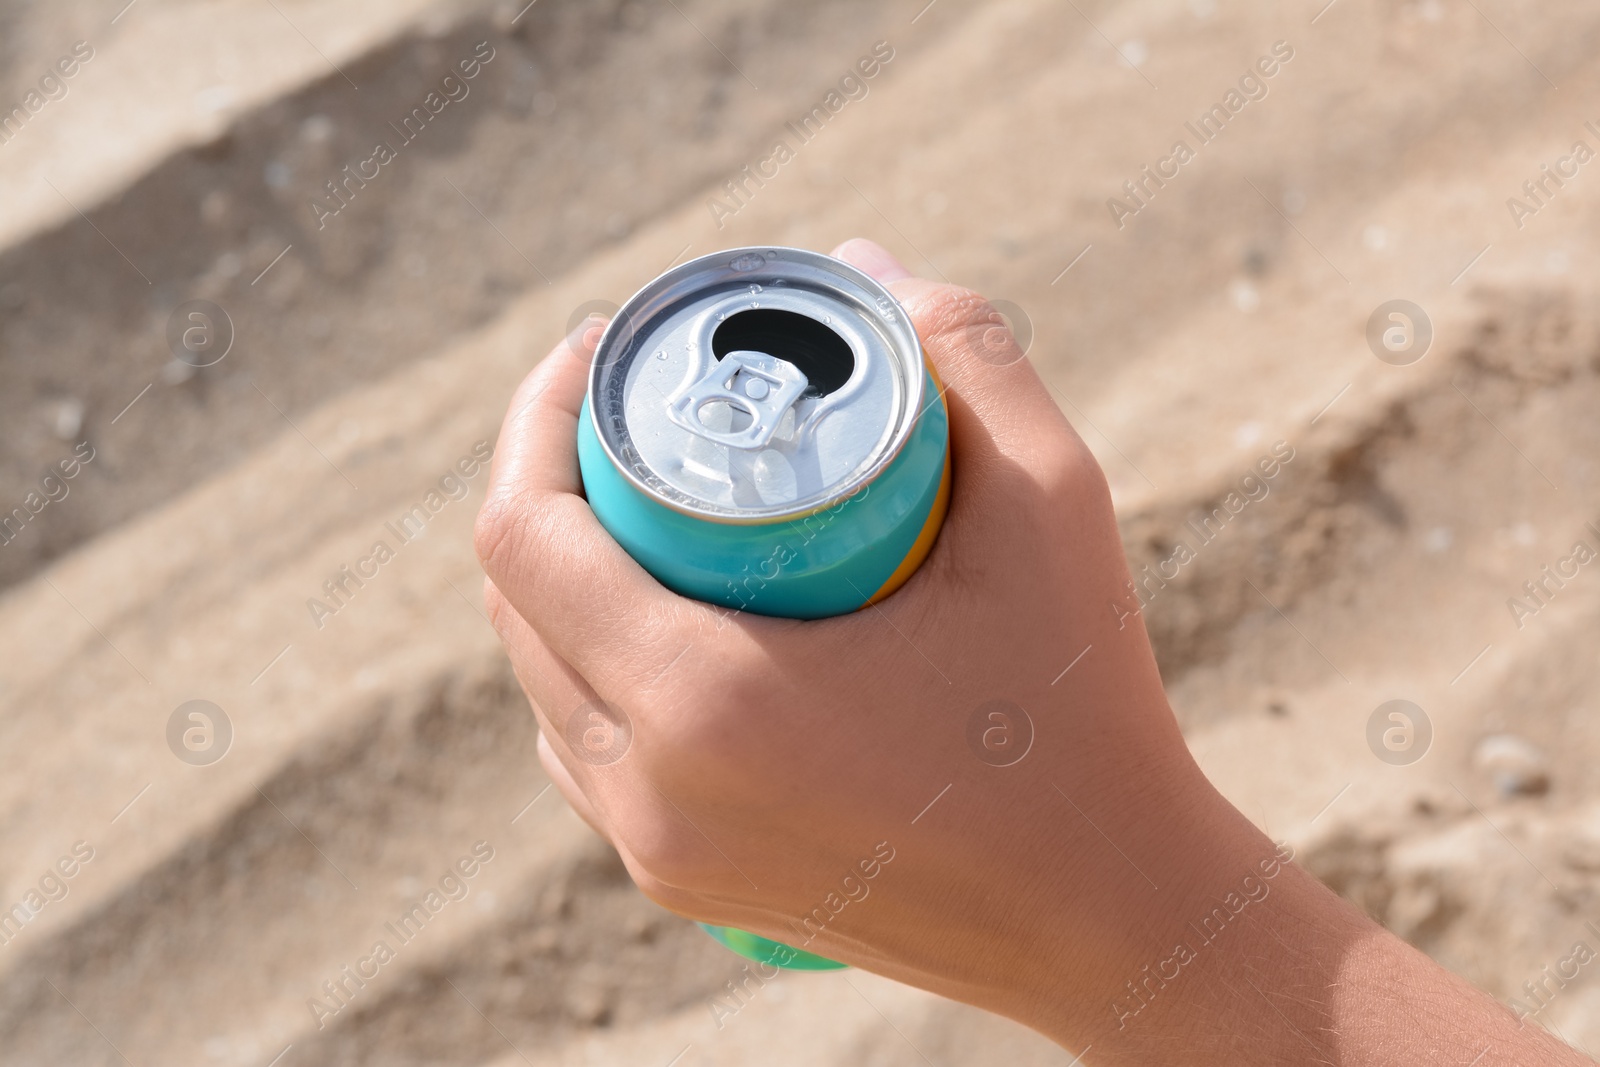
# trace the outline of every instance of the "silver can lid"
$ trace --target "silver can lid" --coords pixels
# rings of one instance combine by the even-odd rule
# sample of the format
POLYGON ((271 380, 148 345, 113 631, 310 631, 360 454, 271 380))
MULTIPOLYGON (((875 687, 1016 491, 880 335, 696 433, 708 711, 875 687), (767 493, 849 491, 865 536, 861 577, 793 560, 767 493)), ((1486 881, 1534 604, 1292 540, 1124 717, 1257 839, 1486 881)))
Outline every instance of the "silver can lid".
POLYGON ((924 371, 920 344, 904 310, 882 285, 845 262, 801 249, 764 247, 727 250, 687 262, 658 277, 628 300, 604 331, 591 368, 588 400, 598 438, 614 465, 644 493, 683 513, 720 522, 770 522, 810 513, 848 496, 875 477, 903 447, 924 401, 924 371))

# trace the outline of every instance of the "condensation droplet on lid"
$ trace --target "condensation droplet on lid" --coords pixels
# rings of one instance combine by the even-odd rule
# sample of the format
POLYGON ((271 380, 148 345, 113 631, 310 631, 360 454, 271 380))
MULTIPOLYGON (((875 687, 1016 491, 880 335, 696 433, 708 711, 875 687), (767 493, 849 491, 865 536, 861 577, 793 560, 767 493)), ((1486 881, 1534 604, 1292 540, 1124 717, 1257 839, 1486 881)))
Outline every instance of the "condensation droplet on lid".
POLYGON ((668 357, 666 352, 663 348, 663 350, 658 350, 655 357, 659 360, 666 360, 668 357))
POLYGON ((762 290, 762 285, 753 283, 749 287, 749 291, 753 294, 759 294, 762 290))

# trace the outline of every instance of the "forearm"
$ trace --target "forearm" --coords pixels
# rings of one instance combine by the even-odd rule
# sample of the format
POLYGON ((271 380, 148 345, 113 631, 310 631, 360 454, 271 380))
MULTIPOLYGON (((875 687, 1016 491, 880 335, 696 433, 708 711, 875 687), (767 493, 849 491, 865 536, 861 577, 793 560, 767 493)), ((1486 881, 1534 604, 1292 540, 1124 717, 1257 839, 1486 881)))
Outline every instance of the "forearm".
POLYGON ((1585 1065, 1593 1062, 1535 1024, 1519 1022, 1509 1010, 1386 931, 1376 931, 1350 944, 1330 990, 1338 1059, 1340 1064, 1476 1064, 1480 1067, 1517 1064, 1585 1065))
POLYGON ((1126 965, 1126 979, 1107 991, 1098 1020, 1075 1010, 1051 1012, 1041 1005, 1029 1022, 1077 1054, 1092 1045, 1086 1064, 1280 1065, 1287 1063, 1337 1064, 1346 1067, 1377 1065, 1578 1065, 1592 1062, 1535 1025, 1522 1025, 1510 1011, 1365 917, 1292 862, 1275 863, 1276 848, 1235 812, 1236 824, 1188 857, 1174 856, 1169 869, 1171 899, 1143 923, 1151 943, 1168 945, 1137 964, 1126 965), (1181 883, 1185 862, 1204 874, 1181 883))

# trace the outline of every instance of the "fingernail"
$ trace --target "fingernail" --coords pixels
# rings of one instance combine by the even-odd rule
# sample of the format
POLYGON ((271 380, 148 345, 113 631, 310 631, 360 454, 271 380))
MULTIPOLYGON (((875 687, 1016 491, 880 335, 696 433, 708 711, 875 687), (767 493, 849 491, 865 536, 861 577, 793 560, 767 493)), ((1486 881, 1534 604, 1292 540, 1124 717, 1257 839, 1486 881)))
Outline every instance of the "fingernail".
POLYGON ((839 245, 831 254, 835 257, 849 263, 880 282, 887 283, 914 276, 894 255, 877 243, 863 238, 852 238, 839 245))
POLYGON ((566 339, 566 343, 575 350, 580 348, 589 349, 596 347, 599 337, 607 323, 601 316, 591 313, 571 329, 566 339))
POLYGON ((607 322, 599 315, 591 313, 571 329, 564 341, 564 345, 572 356, 584 362, 589 362, 593 357, 607 322))

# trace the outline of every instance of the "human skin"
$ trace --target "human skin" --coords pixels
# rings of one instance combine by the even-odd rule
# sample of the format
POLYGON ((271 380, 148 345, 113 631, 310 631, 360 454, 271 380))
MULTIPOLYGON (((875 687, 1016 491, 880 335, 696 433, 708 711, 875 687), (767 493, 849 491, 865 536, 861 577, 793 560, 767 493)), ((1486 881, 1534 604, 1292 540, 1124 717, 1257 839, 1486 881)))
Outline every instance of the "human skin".
POLYGON ((614 846, 644 894, 683 916, 797 943, 793 921, 824 908, 804 948, 1019 1020, 1094 1064, 1563 1064, 1588 1062, 1371 922, 1302 871, 1209 784, 1188 752, 1167 702, 1136 604, 1104 476, 990 306, 972 291, 915 278, 879 246, 855 239, 833 252, 885 283, 905 307, 948 389, 954 478, 949 515, 929 558, 905 586, 873 609, 805 623, 725 610, 672 594, 641 569, 602 529, 583 498, 574 442, 597 328, 568 339, 531 373, 510 403, 476 533, 490 615, 540 722, 540 760, 575 810, 614 846), (994 767, 968 747, 968 722, 979 705, 1001 698, 1026 708, 1036 734, 1024 758, 994 767), (626 716, 632 736, 620 758, 604 763, 567 743, 569 720, 603 700, 626 716), (861 880, 881 841, 894 857, 861 880))

